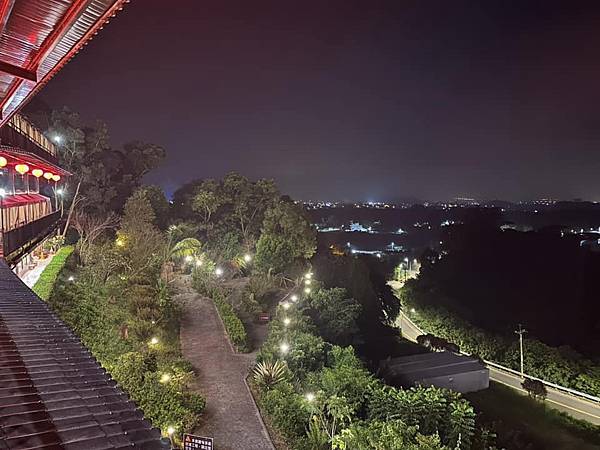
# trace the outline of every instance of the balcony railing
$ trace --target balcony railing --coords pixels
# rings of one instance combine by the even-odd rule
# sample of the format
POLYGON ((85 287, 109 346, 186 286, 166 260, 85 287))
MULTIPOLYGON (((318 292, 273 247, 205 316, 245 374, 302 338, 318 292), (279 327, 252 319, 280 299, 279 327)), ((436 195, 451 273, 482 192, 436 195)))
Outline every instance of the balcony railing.
POLYGON ((50 214, 12 230, 3 232, 2 239, 3 255, 8 259, 14 261, 18 260, 22 255, 26 253, 34 246, 54 230, 60 220, 60 211, 56 211, 50 214))
POLYGON ((14 115, 7 123, 6 125, 0 128, 0 144, 20 148, 20 149, 38 156, 49 162, 57 164, 57 148, 43 133, 23 117, 19 115, 14 115))

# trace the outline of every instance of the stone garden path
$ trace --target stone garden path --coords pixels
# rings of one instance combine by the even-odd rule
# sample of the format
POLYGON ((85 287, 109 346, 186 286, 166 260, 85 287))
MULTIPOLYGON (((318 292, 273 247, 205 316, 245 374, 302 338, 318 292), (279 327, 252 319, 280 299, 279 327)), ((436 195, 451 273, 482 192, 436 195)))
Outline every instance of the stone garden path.
POLYGON ((194 365, 196 376, 192 388, 205 397, 207 405, 200 425, 194 432, 199 435, 213 437, 215 450, 274 450, 273 446, 249 391, 245 383, 245 378, 255 363, 255 354, 238 354, 233 352, 213 302, 209 299, 201 296, 192 288, 189 275, 179 275, 174 282, 175 292, 174 298, 183 308, 181 324, 181 341, 183 356, 194 365))

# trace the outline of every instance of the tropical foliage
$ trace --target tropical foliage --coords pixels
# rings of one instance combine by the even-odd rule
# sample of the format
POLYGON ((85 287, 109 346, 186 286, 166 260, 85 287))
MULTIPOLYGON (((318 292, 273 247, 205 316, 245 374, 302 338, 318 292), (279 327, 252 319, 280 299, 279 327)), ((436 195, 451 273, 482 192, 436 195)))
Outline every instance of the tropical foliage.
POLYGON ((50 297, 49 303, 57 313, 75 332, 98 360, 144 412, 145 417, 166 433, 167 427, 174 427, 178 433, 193 430, 204 407, 204 399, 187 388, 194 374, 191 365, 181 357, 179 341, 179 312, 171 297, 168 287, 159 276, 167 239, 154 223, 155 213, 144 191, 138 191, 128 198, 116 239, 109 235, 99 236, 89 248, 90 255, 81 266, 76 266, 73 259, 69 270, 76 274, 72 282, 64 278, 50 297))
MULTIPOLYGON (((260 370, 278 364, 285 364, 291 377, 274 383, 256 383, 259 394, 259 404, 271 423, 292 449, 354 449, 427 448, 432 449, 469 448, 476 434, 474 409, 458 393, 438 388, 414 388, 405 390, 387 386, 370 374, 355 354, 353 348, 337 346, 320 334, 321 329, 330 331, 325 323, 315 324, 303 306, 298 303, 291 307, 279 306, 276 320, 271 324, 268 338, 258 355, 260 370)), ((303 299, 307 305, 321 306, 326 299, 332 299, 332 312, 325 317, 333 317, 333 309, 349 307, 344 289, 318 289, 303 299)))

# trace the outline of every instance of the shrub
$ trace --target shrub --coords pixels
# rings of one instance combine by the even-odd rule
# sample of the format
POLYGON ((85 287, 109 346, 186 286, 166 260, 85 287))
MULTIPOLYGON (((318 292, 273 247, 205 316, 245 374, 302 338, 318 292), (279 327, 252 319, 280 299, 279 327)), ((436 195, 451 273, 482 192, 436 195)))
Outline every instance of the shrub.
POLYGON ((303 397, 298 394, 292 384, 288 382, 281 382, 272 389, 267 391, 263 391, 259 399, 260 406, 268 415, 275 428, 282 434, 291 445, 291 447, 296 448, 294 444, 304 436, 306 431, 306 426, 310 417, 310 413, 303 397))
POLYGON ((323 367, 326 356, 326 344, 322 338, 311 333, 298 330, 293 330, 286 334, 277 332, 271 333, 267 341, 263 346, 258 356, 258 361, 266 361, 279 359, 283 357, 294 376, 300 380, 304 380, 309 373, 319 371, 323 367), (289 351, 284 355, 281 351, 281 344, 285 342, 290 346, 289 351))
POLYGON ((34 285, 32 289, 39 297, 46 301, 48 301, 53 292, 56 281, 60 273, 67 261, 69 257, 73 252, 74 248, 73 246, 64 246, 54 256, 51 262, 47 265, 34 285))
POLYGON ((214 290, 213 293, 212 298, 225 327, 225 329, 232 343, 238 351, 243 352, 248 351, 248 337, 244 326, 231 305, 225 301, 225 296, 220 290, 214 290))
POLYGON ((145 417, 152 421, 153 425, 165 431, 169 425, 181 431, 191 431, 198 420, 198 416, 204 407, 204 400, 196 394, 183 391, 182 386, 174 380, 166 383, 161 381, 160 375, 144 355, 137 352, 132 352, 122 355, 111 369, 111 374, 115 379, 128 393, 144 413, 145 417))
POLYGON ((212 299, 216 307, 220 317, 225 327, 226 332, 237 351, 244 352, 249 351, 249 346, 247 333, 242 322, 231 305, 226 300, 229 293, 224 289, 209 281, 207 274, 203 271, 195 271, 193 277, 193 286, 199 293, 212 299))

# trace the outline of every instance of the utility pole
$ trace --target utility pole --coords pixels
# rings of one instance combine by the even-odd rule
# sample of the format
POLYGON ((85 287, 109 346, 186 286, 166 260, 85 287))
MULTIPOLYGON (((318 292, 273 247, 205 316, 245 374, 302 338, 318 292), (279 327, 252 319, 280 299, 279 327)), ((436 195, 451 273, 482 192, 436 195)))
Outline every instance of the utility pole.
POLYGON ((527 332, 527 330, 523 329, 520 323, 519 325, 519 329, 514 332, 519 335, 520 345, 520 367, 521 377, 524 378, 524 363, 523 342, 523 334, 527 332))

